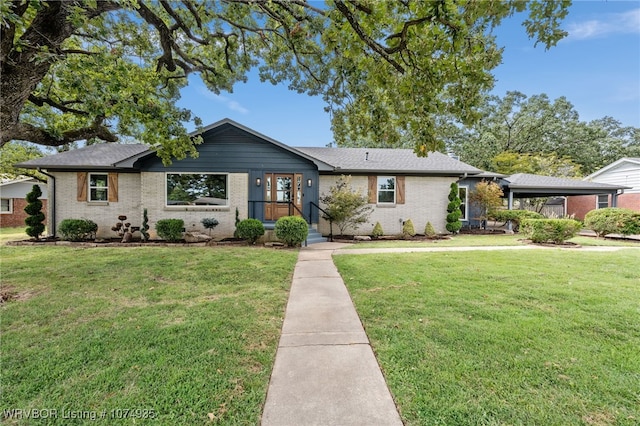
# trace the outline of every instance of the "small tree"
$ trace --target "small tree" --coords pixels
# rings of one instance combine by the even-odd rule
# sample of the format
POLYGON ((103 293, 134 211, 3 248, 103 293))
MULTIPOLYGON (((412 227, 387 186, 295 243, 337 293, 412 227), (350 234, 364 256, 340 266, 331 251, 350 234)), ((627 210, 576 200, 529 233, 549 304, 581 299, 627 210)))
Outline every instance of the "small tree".
POLYGON ((209 234, 210 236, 212 231, 219 223, 218 219, 213 218, 202 218, 201 222, 205 228, 209 230, 209 234))
POLYGON ((143 213, 143 220, 142 225, 140 231, 142 236, 142 240, 143 242, 147 242, 150 238, 148 221, 148 212, 147 208, 144 208, 143 213))
POLYGON ((27 225, 26 234, 38 240, 46 227, 43 223, 45 219, 45 216, 42 212, 43 203, 39 198, 42 194, 39 185, 33 185, 32 190, 26 196, 27 205, 23 210, 29 215, 25 220, 25 224, 27 225))
POLYGON ((338 180, 335 186, 330 187, 328 196, 324 194, 319 200, 326 205, 325 209, 339 229, 342 236, 349 227, 355 230, 362 224, 367 222, 372 210, 368 203, 368 197, 360 192, 354 191, 350 183, 351 177, 342 175, 338 180))
POLYGON ((498 183, 483 180, 476 185, 474 190, 470 192, 469 198, 470 202, 478 206, 481 210, 481 220, 485 220, 489 218, 489 213, 502 205, 502 198, 504 194, 498 183))
POLYGON ((457 183, 453 182, 450 187, 451 188, 448 197, 449 202, 447 208, 448 213, 446 217, 447 222, 446 227, 447 231, 456 234, 461 229, 462 225, 459 219, 463 216, 460 208, 461 204, 461 200, 459 196, 459 188, 457 183))

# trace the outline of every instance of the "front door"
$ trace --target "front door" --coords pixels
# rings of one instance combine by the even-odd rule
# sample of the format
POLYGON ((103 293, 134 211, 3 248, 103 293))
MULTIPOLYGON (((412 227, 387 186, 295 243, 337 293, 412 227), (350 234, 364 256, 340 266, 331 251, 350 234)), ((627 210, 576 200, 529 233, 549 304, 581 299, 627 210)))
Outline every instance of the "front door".
POLYGON ((265 220, 275 221, 281 217, 292 215, 300 215, 300 213, 293 205, 302 211, 302 174, 270 173, 265 174, 265 220))

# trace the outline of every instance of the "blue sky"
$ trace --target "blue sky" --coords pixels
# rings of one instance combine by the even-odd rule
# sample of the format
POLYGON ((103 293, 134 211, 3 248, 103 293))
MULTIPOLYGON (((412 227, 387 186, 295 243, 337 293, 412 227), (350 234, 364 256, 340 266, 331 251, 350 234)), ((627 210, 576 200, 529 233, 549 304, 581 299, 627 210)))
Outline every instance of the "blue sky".
MULTIPOLYGON (((553 100, 563 96, 571 102, 583 121, 589 121, 610 115, 625 126, 640 127, 640 1, 575 0, 561 26, 569 32, 569 36, 548 50, 528 39, 517 18, 508 19, 495 32, 498 38, 498 44, 505 47, 502 64, 493 71, 497 80, 493 93, 502 97, 508 91, 518 91, 530 96, 545 93, 553 100)), ((320 97, 313 97, 288 90, 285 83, 275 86, 269 83, 261 83, 256 74, 249 74, 249 82, 237 84, 233 92, 216 95, 208 90, 198 78, 192 79, 190 85, 182 91, 182 99, 178 105, 191 109, 206 125, 224 118, 230 118, 250 128, 291 146, 324 146, 333 141, 329 116, 324 110, 325 105, 320 97)))

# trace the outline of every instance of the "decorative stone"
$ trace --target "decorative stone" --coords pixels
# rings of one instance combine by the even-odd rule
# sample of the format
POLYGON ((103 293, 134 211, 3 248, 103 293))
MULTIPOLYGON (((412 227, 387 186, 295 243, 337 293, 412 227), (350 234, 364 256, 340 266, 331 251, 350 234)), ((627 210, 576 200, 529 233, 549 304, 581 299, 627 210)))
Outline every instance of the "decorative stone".
POLYGON ((369 236, 356 235, 355 237, 354 235, 354 240, 359 241, 371 241, 371 237, 369 236))
POLYGON ((187 232, 184 234, 184 238, 185 242, 190 243, 206 242, 210 241, 213 237, 197 232, 187 232))

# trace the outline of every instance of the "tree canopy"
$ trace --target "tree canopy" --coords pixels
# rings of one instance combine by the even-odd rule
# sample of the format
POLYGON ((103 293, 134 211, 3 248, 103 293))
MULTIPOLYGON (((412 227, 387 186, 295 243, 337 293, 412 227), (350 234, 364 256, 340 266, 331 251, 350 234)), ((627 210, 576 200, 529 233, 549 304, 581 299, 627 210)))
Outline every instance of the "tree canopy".
POLYGON ((163 161, 195 154, 196 139, 190 137, 185 126, 202 124, 189 110, 175 106, 190 73, 199 75, 212 92, 229 91, 256 66, 263 81, 288 83, 293 90, 323 97, 332 116, 332 127, 338 144, 369 139, 396 146, 407 139, 421 153, 444 147, 438 135, 438 117, 449 115, 466 124, 478 119, 482 96, 493 86, 492 70, 500 63, 502 51, 490 32, 505 19, 519 12, 529 13, 523 24, 528 35, 549 48, 566 34, 558 28, 571 2, 548 0, 490 2, 465 0, 442 0, 422 1, 328 0, 324 5, 300 0, 181 0, 62 1, 20 0, 0 3, 2 38, 0 45, 1 104, 0 109, 1 146, 15 139, 47 146, 59 146, 81 140, 112 142, 128 137, 155 147, 163 161))
POLYGON ((517 91, 510 91, 504 97, 488 96, 478 109, 482 118, 470 126, 457 126, 441 127, 442 136, 446 141, 448 149, 460 156, 461 160, 480 168, 507 174, 521 172, 570 177, 576 177, 586 175, 624 156, 640 157, 640 128, 624 127, 611 116, 589 122, 582 122, 572 104, 564 96, 552 101, 545 93, 529 97, 517 91))

